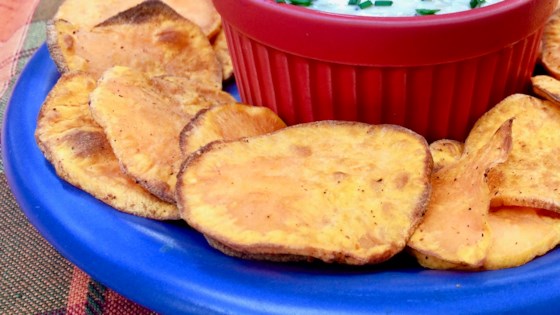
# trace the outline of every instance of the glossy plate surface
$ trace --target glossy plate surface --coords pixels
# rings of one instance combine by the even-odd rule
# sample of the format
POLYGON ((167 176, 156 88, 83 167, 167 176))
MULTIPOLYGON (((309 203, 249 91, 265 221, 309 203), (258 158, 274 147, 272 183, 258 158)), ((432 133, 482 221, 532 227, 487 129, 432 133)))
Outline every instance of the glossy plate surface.
MULTIPOLYGON (((432 271, 419 268, 409 257, 401 256, 379 266, 356 268, 318 264, 283 264, 242 260, 226 256, 210 248, 201 235, 182 223, 158 222, 121 213, 59 179, 36 145, 34 138, 37 114, 45 96, 60 76, 44 45, 30 61, 18 82, 6 112, 2 132, 2 156, 7 177, 16 199, 31 222, 48 241, 64 256, 94 278, 127 297, 158 312, 167 314, 220 313, 250 314, 257 313, 280 314, 309 314, 422 313, 478 313, 515 311, 519 313, 549 313, 560 308, 560 250, 556 250, 519 268, 498 271, 473 273, 432 271)), ((234 94, 236 86, 230 85, 234 94)))

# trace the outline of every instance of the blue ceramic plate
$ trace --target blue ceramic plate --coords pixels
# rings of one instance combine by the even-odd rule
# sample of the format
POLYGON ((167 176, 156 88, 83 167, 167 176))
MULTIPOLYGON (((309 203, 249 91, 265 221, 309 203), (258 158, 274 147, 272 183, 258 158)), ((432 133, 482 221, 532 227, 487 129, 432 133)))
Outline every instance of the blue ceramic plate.
POLYGON ((201 235, 181 222, 158 222, 129 215, 118 212, 58 178, 53 169, 40 152, 34 140, 37 115, 43 100, 59 76, 44 45, 31 60, 20 78, 6 112, 2 133, 2 149, 5 172, 17 200, 30 221, 61 254, 96 279, 125 296, 157 312, 173 314, 214 313, 322 314, 407 313, 423 314, 434 313, 442 314, 503 312, 550 313, 560 309, 560 250, 556 250, 521 267, 507 270, 471 273, 432 271, 419 268, 413 260, 403 255, 379 266, 357 268, 322 264, 283 264, 242 260, 226 256, 208 246, 201 235))

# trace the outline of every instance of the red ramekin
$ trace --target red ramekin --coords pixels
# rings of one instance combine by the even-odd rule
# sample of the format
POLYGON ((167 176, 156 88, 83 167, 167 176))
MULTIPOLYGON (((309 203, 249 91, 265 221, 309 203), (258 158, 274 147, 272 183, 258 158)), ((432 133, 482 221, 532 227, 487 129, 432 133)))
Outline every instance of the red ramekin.
POLYGON ((280 4, 272 0, 213 0, 216 8, 221 15, 234 65, 235 77, 243 103, 270 107, 289 125, 312 121, 330 119, 360 121, 374 124, 387 123, 402 125, 419 133, 431 141, 443 138, 463 140, 474 123, 482 114, 505 97, 515 92, 528 92, 531 76, 539 53, 543 26, 556 6, 557 0, 508 0, 482 8, 450 14, 408 17, 364 17, 327 13, 287 4, 280 4))

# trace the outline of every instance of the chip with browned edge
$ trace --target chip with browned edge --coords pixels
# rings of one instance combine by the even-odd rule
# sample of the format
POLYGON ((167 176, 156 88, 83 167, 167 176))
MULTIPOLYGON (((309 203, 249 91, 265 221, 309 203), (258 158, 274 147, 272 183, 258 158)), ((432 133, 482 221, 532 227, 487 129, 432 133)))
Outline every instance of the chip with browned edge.
POLYGON ((44 155, 53 165, 58 175, 73 185, 87 192, 106 203, 119 210, 136 215, 156 219, 179 219, 179 214, 175 205, 161 201, 140 186, 122 172, 102 129, 93 121, 88 106, 88 98, 90 93, 95 87, 95 80, 89 75, 82 73, 69 73, 62 76, 49 94, 40 111, 35 134, 37 142, 44 155))
MULTIPOLYGON (((189 85, 180 88, 181 78, 150 78, 143 73, 126 67, 113 67, 105 72, 90 97, 90 108, 95 121, 103 128, 118 159, 126 172, 152 193, 168 202, 174 202, 176 177, 182 158, 179 146, 179 136, 182 129, 200 110, 213 105, 211 99, 197 96, 196 89, 189 85), (162 91, 175 91, 175 93, 162 93, 162 91), (167 81, 171 87, 166 86, 167 81)), ((232 99, 226 92, 216 91, 217 95, 232 99)))
POLYGON ((209 143, 218 140, 231 140, 264 134, 286 127, 285 123, 271 110, 265 107, 252 106, 241 104, 233 104, 226 106, 215 106, 200 111, 185 127, 181 133, 180 138, 180 146, 184 157, 186 157, 200 148, 209 143))
POLYGON ((202 84, 198 81, 184 76, 172 76, 166 75, 164 76, 157 76, 149 78, 151 86, 159 93, 175 99, 178 102, 185 105, 203 105, 206 107, 217 105, 233 104, 237 102, 235 98, 230 94, 222 91, 220 87, 216 85, 210 86, 202 84))
POLYGON ((551 76, 543 75, 538 75, 531 78, 532 83, 535 94, 545 99, 560 105, 560 81, 551 76))
MULTIPOLYGON (((513 207, 490 208, 488 216, 488 223, 491 233, 491 243, 482 267, 471 268, 472 270, 483 269, 499 269, 515 267, 524 264, 554 248, 560 240, 560 217, 552 212, 533 208, 513 207)), ((451 140, 439 140, 429 145, 434 159, 434 170, 445 167, 459 160, 463 151, 463 143, 451 140)), ((432 258, 428 258, 432 266, 437 262, 439 268, 452 269, 469 269, 465 267, 440 261, 436 261, 432 258)), ((422 259, 426 260, 425 256, 417 255, 422 259)))
POLYGON ((500 207, 491 211, 488 220, 492 233, 492 239, 488 254, 484 262, 483 269, 491 270, 515 267, 522 265, 532 260, 536 257, 544 254, 554 248, 560 241, 560 216, 552 212, 533 208, 513 207, 500 207))
MULTIPOLYGON (((58 9, 54 19, 62 19, 80 27, 91 28, 99 24, 113 16, 137 5, 145 0, 90 0, 86 1, 80 0, 64 0, 58 9)), ((170 6, 179 14, 197 24, 209 38, 213 38, 219 31, 221 24, 221 19, 211 0, 164 0, 163 2, 170 6)))
POLYGON ((508 97, 498 104, 479 119, 471 131, 465 143, 465 151, 475 151, 488 141, 493 132, 497 128, 505 121, 511 118, 515 120, 512 131, 513 145, 509 158, 506 162, 493 168, 488 174, 488 183, 492 196, 491 206, 496 207, 504 205, 538 208, 560 212, 560 147, 560 107, 548 101, 544 101, 528 95, 517 94, 508 97))
POLYGON ((82 28, 64 20, 54 20, 49 23, 47 43, 51 54, 61 72, 76 70, 90 72, 96 79, 111 66, 127 66, 145 72, 151 76, 163 75, 188 76, 210 86, 221 86, 222 78, 221 66, 209 41, 197 25, 181 16, 166 5, 158 1, 147 1, 114 16, 93 28, 82 28))
POLYGON ((546 24, 544 28, 542 41, 541 62, 548 73, 558 79, 560 79, 560 10, 556 10, 546 24))
POLYGON ((434 161, 434 172, 442 168, 447 165, 459 160, 462 155, 464 147, 464 144, 460 142, 455 140, 445 139, 441 139, 431 143, 429 147, 434 161))
POLYGON ((465 152, 460 159, 445 166, 432 174, 432 195, 423 220, 414 232, 408 243, 420 264, 428 268, 445 269, 452 267, 476 268, 482 266, 487 255, 491 242, 490 228, 487 219, 490 206, 490 192, 485 180, 487 172, 493 167, 505 161, 511 149, 512 135, 511 137, 512 120, 508 120, 494 134, 487 143, 475 151, 465 152))
POLYGON ((215 142, 192 154, 182 166, 177 185, 178 204, 183 218, 193 227, 204 234, 211 244, 225 253, 245 258, 279 260, 318 260, 359 265, 381 262, 401 251, 421 218, 429 198, 432 159, 425 139, 412 131, 395 125, 371 125, 353 122, 320 121, 288 127, 268 134, 235 141, 215 142))
POLYGON ((233 75, 234 70, 233 67, 233 62, 227 44, 226 35, 223 27, 213 41, 212 44, 217 57, 222 67, 223 80, 229 80, 233 75))

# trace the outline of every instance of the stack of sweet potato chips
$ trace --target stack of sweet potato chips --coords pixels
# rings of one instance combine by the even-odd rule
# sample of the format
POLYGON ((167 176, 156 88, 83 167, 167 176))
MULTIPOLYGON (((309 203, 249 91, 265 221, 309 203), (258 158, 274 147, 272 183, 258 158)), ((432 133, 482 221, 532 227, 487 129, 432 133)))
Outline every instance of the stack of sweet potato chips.
MULTIPOLYGON (((245 258, 282 261, 305 260, 361 265, 383 262, 406 249, 425 267, 439 269, 483 270, 516 267, 554 248, 560 241, 560 106, 560 83, 551 77, 534 77, 535 92, 547 100, 527 95, 511 95, 480 118, 464 143, 444 138, 429 145, 423 137, 412 131, 396 125, 372 125, 356 122, 326 121, 287 126, 270 109, 240 104, 222 89, 222 83, 234 74, 219 16, 210 0, 114 1, 84 1, 66 0, 48 28, 48 46, 62 76, 43 103, 36 130, 37 143, 60 177, 123 212, 159 220, 182 219, 205 236, 211 245, 227 254, 245 258)), ((560 29, 557 16, 548 24, 542 60, 548 70, 554 67, 546 56, 556 54, 545 48, 560 44, 555 38, 560 29)))

